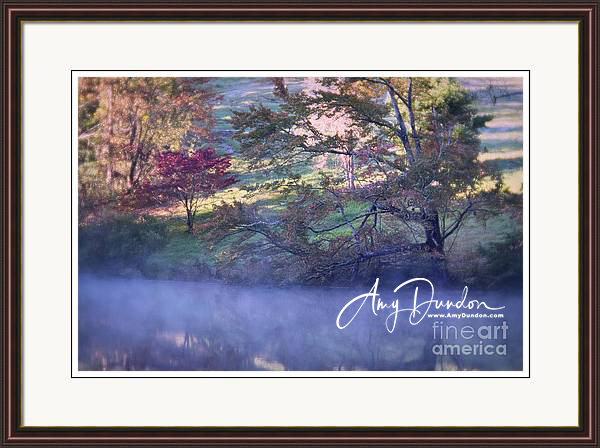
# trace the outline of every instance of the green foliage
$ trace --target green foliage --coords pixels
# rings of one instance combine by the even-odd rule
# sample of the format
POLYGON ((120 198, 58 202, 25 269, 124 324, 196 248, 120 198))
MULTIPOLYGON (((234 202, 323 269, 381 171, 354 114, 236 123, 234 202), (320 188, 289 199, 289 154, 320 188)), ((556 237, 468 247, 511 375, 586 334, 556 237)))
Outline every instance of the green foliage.
POLYGON ((507 287, 521 286, 523 279, 523 243, 522 232, 520 229, 504 235, 501 241, 492 243, 486 246, 480 243, 478 252, 483 259, 483 266, 479 275, 479 283, 488 287, 501 288, 507 287))
POLYGON ((487 123, 492 120, 494 116, 490 114, 485 114, 483 115, 476 115, 472 120, 472 128, 478 130, 484 127, 486 127, 487 123))

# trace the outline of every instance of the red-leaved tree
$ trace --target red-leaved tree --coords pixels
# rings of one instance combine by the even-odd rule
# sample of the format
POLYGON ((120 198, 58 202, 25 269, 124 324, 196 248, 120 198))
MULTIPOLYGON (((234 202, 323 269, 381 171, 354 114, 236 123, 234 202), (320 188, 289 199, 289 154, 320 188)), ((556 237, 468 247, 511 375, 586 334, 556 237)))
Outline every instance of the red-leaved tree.
POLYGON ((154 181, 144 184, 140 192, 149 199, 158 203, 168 203, 175 200, 181 203, 185 208, 187 217, 187 229, 189 233, 193 232, 194 222, 197 210, 202 201, 219 191, 227 187, 237 180, 227 171, 231 163, 231 156, 218 156, 213 148, 191 150, 189 151, 165 151, 157 155, 157 175, 154 181))

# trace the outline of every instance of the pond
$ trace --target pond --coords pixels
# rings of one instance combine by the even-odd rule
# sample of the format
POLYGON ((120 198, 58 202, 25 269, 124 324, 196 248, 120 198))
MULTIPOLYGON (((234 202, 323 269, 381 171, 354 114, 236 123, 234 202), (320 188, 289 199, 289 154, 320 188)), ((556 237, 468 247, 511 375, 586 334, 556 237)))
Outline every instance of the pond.
MULTIPOLYGON (((380 283, 378 291, 382 307, 373 314, 373 296, 357 300, 340 315, 341 310, 355 297, 369 292, 370 286, 347 288, 234 286, 216 282, 195 282, 113 278, 80 274, 78 306, 78 348, 79 370, 216 371, 288 370, 297 371, 371 370, 376 371, 489 370, 521 370, 523 362, 523 306, 521 290, 511 293, 469 292, 463 306, 470 301, 485 302, 486 306, 469 309, 422 307, 410 317, 414 306, 415 286, 419 286, 418 303, 429 301, 431 291, 425 282, 415 282, 394 293, 394 288, 407 279, 385 286, 380 283), (391 316, 395 299, 399 309, 410 309, 391 316)), ((449 300, 455 304, 463 298, 463 289, 435 290, 435 300, 442 304, 449 300)))

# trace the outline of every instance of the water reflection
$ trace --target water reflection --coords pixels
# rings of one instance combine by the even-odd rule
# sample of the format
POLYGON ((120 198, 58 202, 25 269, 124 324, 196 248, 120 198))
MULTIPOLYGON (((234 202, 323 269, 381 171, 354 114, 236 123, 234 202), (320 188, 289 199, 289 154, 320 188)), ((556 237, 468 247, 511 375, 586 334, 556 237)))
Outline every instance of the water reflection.
MULTIPOLYGON (((472 298, 485 301, 492 306, 505 306, 503 318, 426 318, 418 325, 409 325, 407 314, 400 316, 393 334, 387 331, 385 325, 386 311, 374 316, 368 302, 348 327, 343 330, 336 328, 336 319, 343 306, 353 297, 367 292, 369 288, 276 288, 244 287, 205 282, 190 282, 103 278, 88 276, 79 276, 79 370, 222 370, 285 370, 308 371, 339 370, 387 370, 391 371, 440 370, 522 370, 522 303, 520 294, 471 293, 472 298), (433 348, 437 344, 481 345, 485 343, 506 345, 506 354, 479 355, 454 352, 435 354, 433 348), (478 327, 502 325, 504 321, 508 327, 508 338, 482 341, 477 332, 478 327), (455 340, 452 328, 446 340, 434 339, 433 322, 458 329, 459 336, 455 340), (476 331, 471 337, 462 337, 460 328, 471 325, 476 331)), ((440 291, 436 289, 436 299, 460 299, 460 290, 440 291)), ((413 292, 408 290, 394 296, 410 306, 413 292)), ((392 296, 393 287, 380 291, 392 296)))

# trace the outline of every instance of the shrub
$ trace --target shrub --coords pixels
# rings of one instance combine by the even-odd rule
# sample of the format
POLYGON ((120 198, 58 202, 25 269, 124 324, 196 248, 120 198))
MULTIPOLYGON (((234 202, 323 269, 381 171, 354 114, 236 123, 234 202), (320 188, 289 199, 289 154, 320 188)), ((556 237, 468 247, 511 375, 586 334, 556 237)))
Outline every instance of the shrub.
POLYGON ((523 240, 521 231, 516 231, 504 235, 504 237, 501 241, 493 243, 487 246, 479 246, 479 253, 483 260, 483 265, 479 276, 482 286, 493 287, 512 287, 522 285, 523 275, 523 240))
POLYGON ((104 218, 87 225, 79 225, 79 267, 84 268, 104 269, 111 272, 118 271, 124 268, 141 268, 149 255, 165 246, 168 238, 168 230, 165 223, 151 216, 136 217, 127 215, 104 218))

